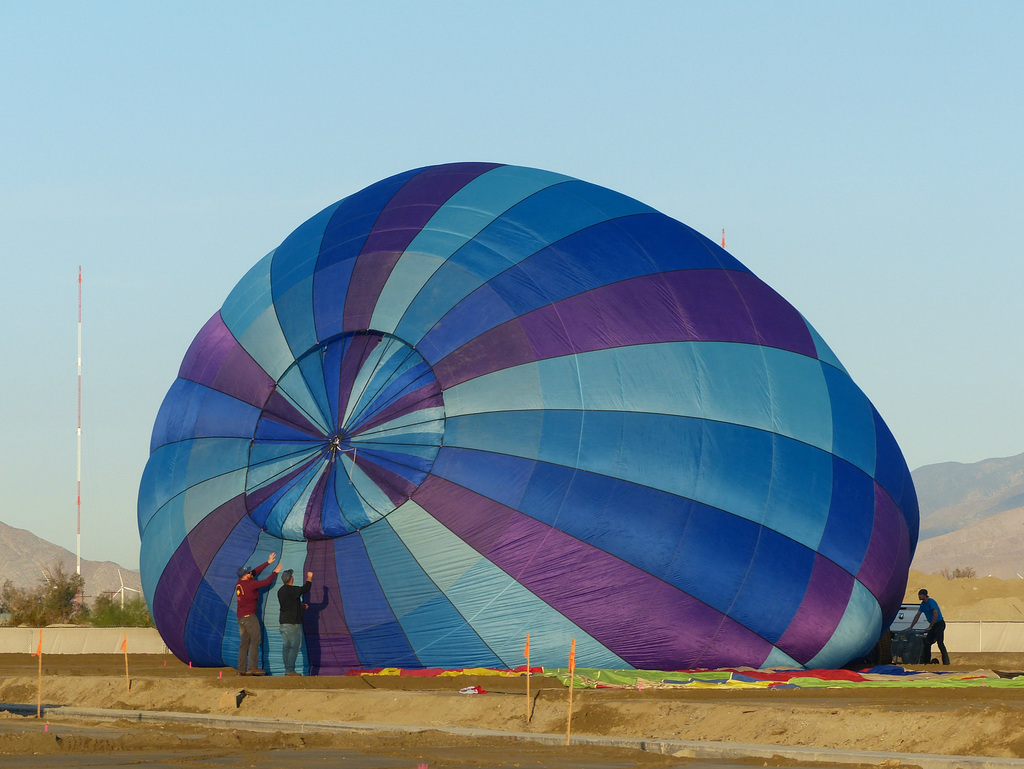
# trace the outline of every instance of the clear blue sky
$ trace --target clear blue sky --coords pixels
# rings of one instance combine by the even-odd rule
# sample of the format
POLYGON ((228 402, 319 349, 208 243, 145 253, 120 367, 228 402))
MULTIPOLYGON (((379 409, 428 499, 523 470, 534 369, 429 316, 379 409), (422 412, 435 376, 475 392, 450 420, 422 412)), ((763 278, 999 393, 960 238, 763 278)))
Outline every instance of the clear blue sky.
POLYGON ((191 339, 247 269, 311 214, 368 184, 409 168, 454 160, 499 161, 565 173, 633 195, 717 240, 726 228, 728 249, 796 306, 818 329, 888 421, 912 468, 943 461, 969 462, 1024 452, 1024 257, 1024 3, 521 2, 517 3, 0 3, 0 257, 2 264, 0 519, 75 550, 77 267, 84 271, 82 556, 138 567, 137 492, 156 412, 191 339))

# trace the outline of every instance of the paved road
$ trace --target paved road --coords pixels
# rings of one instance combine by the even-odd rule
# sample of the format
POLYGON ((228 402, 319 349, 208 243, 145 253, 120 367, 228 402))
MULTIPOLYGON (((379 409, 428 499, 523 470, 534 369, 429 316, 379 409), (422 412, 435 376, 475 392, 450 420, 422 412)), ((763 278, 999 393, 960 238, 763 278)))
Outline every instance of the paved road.
MULTIPOLYGON (((75 721, 38 721, 33 718, 0 719, 0 739, 6 735, 28 737, 36 742, 35 749, 59 750, 52 754, 0 754, 0 765, 5 769, 76 769, 132 767, 155 769, 190 767, 195 769, 302 769, 321 767, 344 769, 405 769, 459 767, 467 769, 643 769, 656 766, 660 769, 749 769, 752 765, 723 761, 674 759, 635 752, 636 760, 598 760, 563 746, 529 744, 481 746, 437 746, 429 749, 430 759, 423 761, 424 746, 420 745, 408 748, 409 758, 344 748, 241 750, 208 744, 209 731, 192 732, 172 730, 172 736, 185 742, 186 746, 173 749, 129 750, 110 752, 101 749, 105 743, 146 730, 163 731, 159 726, 148 724, 98 724, 75 721), (197 744, 193 748, 186 745, 191 739, 197 744), (86 752, 75 751, 76 746, 85 748, 86 752)), ((33 751, 33 745, 23 745, 23 750, 33 751)))
POLYGON ((573 736, 573 745, 567 748, 559 735, 522 734, 467 728, 441 730, 389 725, 322 723, 190 713, 53 707, 38 721, 31 706, 0 703, 0 712, 8 716, 0 721, 0 765, 5 769, 45 769, 61 767, 196 767, 301 769, 320 766, 350 769, 606 769, 745 769, 770 760, 771 765, 833 767, 907 764, 929 769, 1024 769, 1024 760, 754 745, 736 743, 573 736), (329 734, 327 741, 304 743, 329 734))

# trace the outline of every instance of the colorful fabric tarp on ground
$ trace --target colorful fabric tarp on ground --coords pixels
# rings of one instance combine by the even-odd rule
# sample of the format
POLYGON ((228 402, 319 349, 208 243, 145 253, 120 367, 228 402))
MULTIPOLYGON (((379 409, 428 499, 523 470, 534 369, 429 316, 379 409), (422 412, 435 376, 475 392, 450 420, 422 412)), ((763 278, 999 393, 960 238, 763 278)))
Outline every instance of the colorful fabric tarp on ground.
POLYGON ((1024 676, 1006 679, 990 669, 967 672, 938 672, 910 671, 889 666, 886 670, 875 668, 861 671, 841 670, 782 670, 760 671, 750 669, 682 671, 656 671, 577 669, 572 675, 565 669, 544 671, 543 675, 556 678, 568 687, 571 677, 574 688, 625 688, 629 689, 660 688, 797 689, 842 688, 964 688, 986 687, 999 688, 1024 688, 1024 676))
MULTIPOLYGON (((1024 675, 983 669, 972 671, 926 671, 910 670, 897 666, 877 666, 859 671, 841 669, 815 670, 774 670, 732 669, 686 671, 576 669, 572 674, 566 669, 530 668, 531 675, 538 678, 556 679, 568 688, 571 678, 574 688, 634 689, 638 690, 675 688, 756 689, 885 688, 973 688, 980 687, 1003 688, 1024 688, 1024 675)), ((526 674, 525 667, 506 670, 480 668, 447 670, 441 669, 410 669, 391 668, 349 671, 348 675, 398 677, 520 677, 526 674)))
MULTIPOLYGON (((238 568, 279 552, 283 568, 314 575, 299 662, 307 672, 332 674, 372 667, 513 667, 523 664, 524 638, 530 633, 533 664, 563 666, 575 638, 578 664, 597 667, 683 669, 734 666, 837 667, 869 651, 902 600, 918 530, 917 501, 906 463, 883 420, 818 334, 791 305, 717 244, 649 206, 602 187, 543 170, 467 162, 417 169, 388 178, 333 204, 304 223, 247 273, 195 338, 158 413, 139 497, 142 578, 147 601, 166 644, 182 661, 215 666, 234 663, 239 640, 232 593, 238 568)), ((262 605, 264 667, 282 672, 275 581, 262 605)))

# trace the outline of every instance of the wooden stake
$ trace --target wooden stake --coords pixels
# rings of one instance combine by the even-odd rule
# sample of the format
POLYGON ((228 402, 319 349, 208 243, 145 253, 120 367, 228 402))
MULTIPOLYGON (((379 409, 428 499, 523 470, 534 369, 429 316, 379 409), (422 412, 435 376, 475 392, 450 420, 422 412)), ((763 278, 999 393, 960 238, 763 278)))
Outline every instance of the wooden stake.
POLYGON ((529 724, 531 720, 530 680, 530 659, 529 636, 529 632, 526 635, 526 643, 524 652, 526 660, 526 723, 529 724))
POLYGON ((126 687, 126 691, 130 692, 130 683, 129 670, 127 646, 127 639, 126 632, 125 630, 123 642, 121 648, 124 653, 125 663, 126 687))
POLYGON ((42 673, 42 630, 40 627, 39 636, 39 641, 36 653, 32 656, 38 656, 38 676, 37 699, 37 718, 41 718, 41 695, 42 673))
POLYGON ((572 638, 569 659, 569 673, 570 681, 567 720, 566 747, 570 744, 572 706, 574 683, 575 657, 575 650, 576 640, 572 638))

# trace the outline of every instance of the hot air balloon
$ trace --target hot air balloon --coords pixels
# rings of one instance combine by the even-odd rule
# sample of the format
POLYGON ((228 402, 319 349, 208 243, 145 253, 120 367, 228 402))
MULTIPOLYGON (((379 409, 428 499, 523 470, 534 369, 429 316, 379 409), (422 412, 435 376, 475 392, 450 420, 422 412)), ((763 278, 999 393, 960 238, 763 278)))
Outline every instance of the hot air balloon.
MULTIPOLYGON (((794 307, 712 240, 641 202, 603 187, 544 170, 488 163, 458 163, 415 169, 376 183, 318 212, 251 268, 195 338, 158 413, 138 499, 144 593, 161 635, 176 657, 200 666, 233 665, 239 644, 234 592, 237 568, 262 563, 271 551, 299 575, 314 572, 299 664, 310 674, 340 674, 354 669, 519 667, 528 632, 533 664, 563 668, 573 638, 579 667, 672 670, 734 666, 838 667, 870 650, 901 603, 918 534, 917 501, 907 465, 888 427, 824 341, 794 307)), ((274 584, 262 603, 266 667, 282 672, 274 584)))

